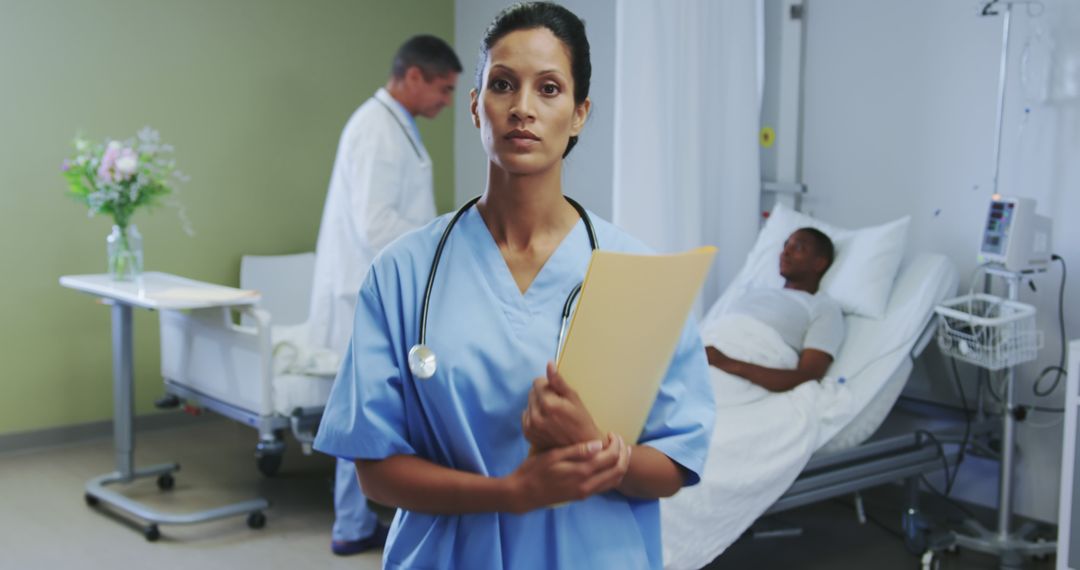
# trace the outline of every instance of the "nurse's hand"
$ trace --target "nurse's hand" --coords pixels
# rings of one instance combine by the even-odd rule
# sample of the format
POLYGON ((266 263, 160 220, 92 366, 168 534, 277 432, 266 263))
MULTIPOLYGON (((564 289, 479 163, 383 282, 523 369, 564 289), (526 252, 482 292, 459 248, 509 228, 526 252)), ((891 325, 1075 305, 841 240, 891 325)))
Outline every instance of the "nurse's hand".
POLYGON ((534 382, 529 394, 528 406, 522 415, 522 427, 525 438, 538 450, 543 450, 572 445, 576 443, 602 439, 602 433, 597 427, 576 391, 571 388, 557 371, 554 364, 547 363, 546 378, 537 378, 534 382))
POLYGON ((551 449, 528 457, 506 480, 514 491, 514 510, 519 513, 566 502, 585 499, 593 495, 614 489, 621 483, 629 468, 631 449, 619 436, 609 433, 604 440, 597 440, 551 449))

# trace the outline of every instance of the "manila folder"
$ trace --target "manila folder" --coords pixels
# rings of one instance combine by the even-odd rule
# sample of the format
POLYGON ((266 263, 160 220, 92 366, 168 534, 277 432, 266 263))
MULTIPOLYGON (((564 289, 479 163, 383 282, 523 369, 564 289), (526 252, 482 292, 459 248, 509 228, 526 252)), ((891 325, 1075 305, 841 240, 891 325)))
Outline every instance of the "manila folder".
POLYGON ((670 255, 635 255, 598 250, 594 252, 588 267, 579 302, 557 365, 560 374, 578 393, 597 426, 604 433, 615 432, 631 445, 637 442, 672 358, 692 306, 705 278, 716 251, 716 247, 702 247, 685 253, 670 255))

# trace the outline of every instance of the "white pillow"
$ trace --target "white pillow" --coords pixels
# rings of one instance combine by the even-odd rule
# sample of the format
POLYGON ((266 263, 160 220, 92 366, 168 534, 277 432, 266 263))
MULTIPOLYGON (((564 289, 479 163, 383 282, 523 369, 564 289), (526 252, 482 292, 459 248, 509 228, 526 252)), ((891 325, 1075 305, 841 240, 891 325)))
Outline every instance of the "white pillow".
POLYGON ((833 239, 836 254, 834 261, 822 280, 821 290, 838 302, 844 312, 875 318, 883 317, 891 290, 904 254, 907 233, 910 221, 909 215, 881 225, 852 230, 832 226, 781 204, 776 205, 747 258, 747 287, 780 287, 785 282, 779 274, 779 257, 785 241, 794 231, 803 227, 815 227, 833 239))

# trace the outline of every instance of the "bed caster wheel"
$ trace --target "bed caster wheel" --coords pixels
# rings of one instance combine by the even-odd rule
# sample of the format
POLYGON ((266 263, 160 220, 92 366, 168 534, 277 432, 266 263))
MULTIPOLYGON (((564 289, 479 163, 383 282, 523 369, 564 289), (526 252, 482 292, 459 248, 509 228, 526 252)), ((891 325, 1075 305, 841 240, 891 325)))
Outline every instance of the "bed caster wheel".
POLYGON ((264 514, 260 511, 256 511, 249 514, 247 518, 247 526, 252 529, 260 529, 264 527, 266 523, 266 518, 264 514))
POLYGON ((145 529, 143 533, 145 538, 148 542, 155 542, 159 539, 161 535, 158 526, 155 524, 151 524, 145 529))
POLYGON ((921 570, 939 570, 941 567, 941 558, 932 550, 926 550, 920 558, 920 566, 921 570))
POLYGON ((173 409, 177 408, 181 405, 181 401, 179 397, 173 394, 165 394, 154 401, 154 406, 158 409, 173 409))
POLYGON ((917 511, 910 509, 903 514, 902 519, 904 542, 904 546, 907 551, 914 555, 924 555, 928 550, 928 526, 923 516, 917 511))
POLYGON ((909 553, 917 555, 926 551, 927 541, 925 535, 921 533, 911 536, 905 536, 904 543, 905 548, 909 553))
POLYGON ((165 473, 158 476, 157 481, 157 485, 160 490, 164 491, 168 491, 174 488, 175 483, 175 479, 170 473, 165 473))
MULTIPOLYGON (((1047 562, 1051 560, 1051 553, 1046 553, 1044 554, 1036 554, 1032 556, 1032 560, 1039 562, 1047 562)), ((1035 544, 1044 544, 1048 542, 1047 538, 1039 537, 1035 539, 1035 544)))
POLYGON ((99 499, 91 494, 87 492, 84 496, 85 503, 91 507, 95 507, 99 504, 99 499))
POLYGON ((264 454, 256 456, 256 464, 259 471, 266 477, 274 477, 278 472, 283 461, 283 454, 264 454))
POLYGON ((282 463, 285 451, 284 434, 277 431, 274 431, 273 438, 267 439, 262 439, 257 443, 255 451, 256 465, 259 471, 266 477, 272 477, 276 475, 282 463))

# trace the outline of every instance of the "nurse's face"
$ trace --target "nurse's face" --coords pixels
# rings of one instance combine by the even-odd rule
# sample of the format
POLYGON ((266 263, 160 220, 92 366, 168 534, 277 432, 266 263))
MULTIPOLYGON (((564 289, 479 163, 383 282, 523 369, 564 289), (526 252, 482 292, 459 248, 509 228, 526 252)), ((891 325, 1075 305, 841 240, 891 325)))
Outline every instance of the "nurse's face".
POLYGON ((568 48, 545 27, 511 32, 498 41, 489 52, 479 93, 474 89, 471 93, 471 110, 475 126, 480 128, 482 143, 489 159, 508 173, 527 174, 545 170, 560 162, 570 137, 578 134, 584 125, 590 104, 587 98, 580 106, 574 102, 574 87, 568 48))

